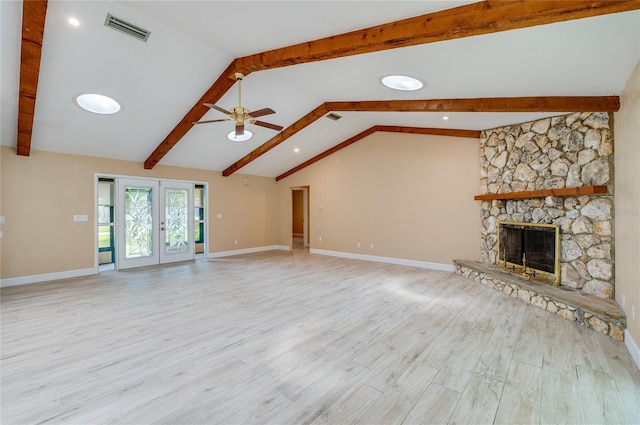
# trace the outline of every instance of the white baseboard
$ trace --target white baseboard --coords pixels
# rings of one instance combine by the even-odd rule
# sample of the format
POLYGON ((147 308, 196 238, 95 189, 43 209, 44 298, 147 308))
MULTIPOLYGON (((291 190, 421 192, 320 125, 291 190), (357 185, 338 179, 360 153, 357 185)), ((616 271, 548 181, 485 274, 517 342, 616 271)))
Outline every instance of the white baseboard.
POLYGON ((270 245, 272 246, 267 246, 242 249, 216 252, 207 254, 207 258, 211 259, 244 254, 254 253, 275 250, 280 250, 289 251, 289 247, 285 245, 270 245))
POLYGON ((68 271, 49 273, 11 278, 7 278, 0 280, 0 287, 5 287, 29 284, 71 278, 79 277, 97 274, 98 272, 97 268, 85 268, 87 269, 70 270, 68 271))
POLYGON ((412 260, 398 258, 377 256, 351 253, 317 249, 311 248, 310 253, 344 258, 361 260, 385 263, 408 266, 420 268, 430 269, 450 272, 454 272, 455 268, 453 265, 412 260))
POLYGON ((640 349, 627 330, 625 330, 624 335, 624 342, 636 365, 640 370, 640 349))

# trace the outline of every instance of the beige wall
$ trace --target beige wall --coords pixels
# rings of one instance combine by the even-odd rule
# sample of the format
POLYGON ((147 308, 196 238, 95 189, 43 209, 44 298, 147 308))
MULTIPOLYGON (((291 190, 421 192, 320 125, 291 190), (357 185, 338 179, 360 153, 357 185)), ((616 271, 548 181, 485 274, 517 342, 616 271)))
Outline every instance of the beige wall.
POLYGON ((479 140, 460 138, 378 132, 279 182, 278 186, 280 211, 278 226, 278 244, 289 245, 291 240, 291 187, 310 186, 310 248, 446 264, 450 265, 455 258, 479 260, 480 204, 472 199, 478 193, 479 157, 479 140), (355 247, 359 241, 362 248, 355 247))
POLYGON ((621 110, 614 115, 615 161, 615 249, 616 261, 615 265, 616 281, 615 297, 618 303, 626 311, 628 331, 636 344, 640 344, 640 260, 640 191, 640 63, 633 74, 621 96, 621 110), (635 321, 632 316, 632 309, 635 305, 636 316, 635 321))
POLYGON ((141 163, 37 151, 33 151, 29 157, 16 156, 14 148, 3 147, 1 157, 1 177, 0 198, 3 202, 0 214, 5 216, 7 222, 1 227, 4 232, 1 279, 90 268, 95 267, 94 174, 124 175, 196 181, 209 183, 208 203, 209 209, 208 252, 216 252, 273 245, 276 240, 276 189, 273 179, 252 176, 250 185, 244 185, 240 174, 225 178, 218 172, 174 167, 158 166, 151 170, 144 170, 141 163), (89 222, 74 222, 72 217, 77 214, 89 215, 89 222), (221 219, 216 218, 217 213, 223 214, 221 219))

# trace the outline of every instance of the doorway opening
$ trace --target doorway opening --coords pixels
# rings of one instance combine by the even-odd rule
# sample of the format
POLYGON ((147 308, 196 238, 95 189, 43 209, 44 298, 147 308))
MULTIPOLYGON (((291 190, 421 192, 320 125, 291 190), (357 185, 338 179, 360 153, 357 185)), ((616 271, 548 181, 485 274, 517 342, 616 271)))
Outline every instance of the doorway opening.
POLYGON ((292 188, 292 229, 292 249, 303 249, 309 247, 309 231, 310 227, 309 214, 309 186, 304 187, 296 187, 292 188))

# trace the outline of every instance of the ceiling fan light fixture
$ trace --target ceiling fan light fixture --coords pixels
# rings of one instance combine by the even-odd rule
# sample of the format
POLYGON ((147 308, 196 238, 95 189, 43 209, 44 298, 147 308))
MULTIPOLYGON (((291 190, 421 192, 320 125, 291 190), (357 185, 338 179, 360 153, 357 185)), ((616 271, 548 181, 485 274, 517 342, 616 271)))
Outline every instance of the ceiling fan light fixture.
POLYGON ((252 138, 253 134, 252 132, 246 129, 245 129, 242 135, 236 135, 236 131, 234 130, 230 132, 227 136, 227 137, 230 141, 237 142, 242 142, 247 141, 252 138))
POLYGON ((421 89, 424 85, 424 83, 418 79, 409 76, 401 75, 389 75, 381 78, 380 80, 383 85, 387 87, 395 90, 406 91, 413 91, 421 89))
POLYGON ((90 94, 82 94, 74 97, 74 101, 78 106, 89 112, 104 115, 114 114, 121 110, 121 106, 117 101, 110 97, 104 95, 88 93, 90 94))

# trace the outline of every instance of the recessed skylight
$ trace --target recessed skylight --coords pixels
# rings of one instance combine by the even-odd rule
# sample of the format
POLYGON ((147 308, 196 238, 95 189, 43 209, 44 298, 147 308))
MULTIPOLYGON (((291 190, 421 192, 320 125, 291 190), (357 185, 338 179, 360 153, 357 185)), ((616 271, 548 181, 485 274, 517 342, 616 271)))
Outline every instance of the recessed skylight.
POLYGON ((74 101, 82 108, 87 111, 98 114, 116 114, 121 108, 120 104, 110 97, 98 94, 82 94, 74 97, 74 101))
POLYGON ((235 142, 243 142, 248 140, 252 138, 253 134, 251 131, 245 129, 242 135, 236 135, 235 130, 231 131, 227 136, 228 139, 235 142))
POLYGON ((81 25, 80 24, 79 20, 73 17, 69 17, 68 19, 68 23, 73 26, 77 27, 81 25))
POLYGON ((413 91, 421 89, 425 84, 421 81, 412 77, 401 75, 389 75, 382 78, 381 79, 382 84, 390 88, 395 90, 406 91, 413 91))

